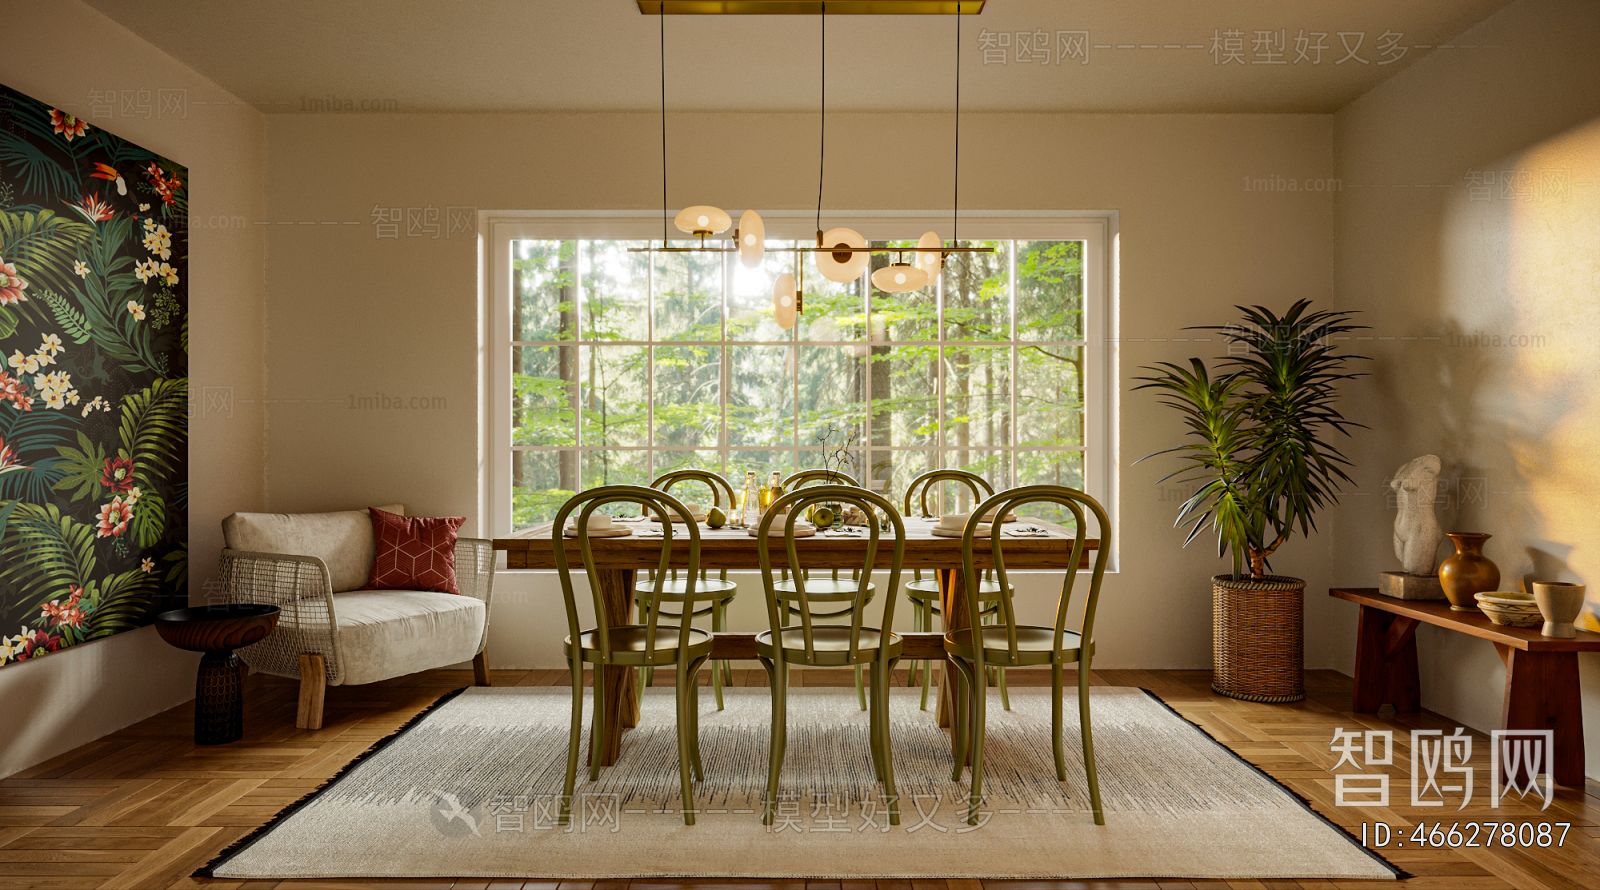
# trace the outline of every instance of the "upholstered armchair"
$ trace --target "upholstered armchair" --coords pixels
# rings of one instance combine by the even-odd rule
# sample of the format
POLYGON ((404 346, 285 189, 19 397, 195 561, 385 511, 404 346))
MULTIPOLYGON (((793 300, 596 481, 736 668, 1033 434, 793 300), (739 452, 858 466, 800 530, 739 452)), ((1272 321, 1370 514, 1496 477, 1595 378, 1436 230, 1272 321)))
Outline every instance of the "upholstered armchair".
MULTIPOLYGON (((225 543, 220 566, 221 587, 228 602, 269 603, 282 609, 276 630, 262 641, 237 651, 251 670, 301 681, 296 726, 306 729, 321 729, 325 686, 365 684, 472 660, 477 685, 490 685, 485 650, 494 571, 494 553, 488 540, 459 538, 454 549, 458 594, 418 590, 364 590, 376 555, 371 517, 365 510, 314 514, 233 513, 223 521, 225 543)), ((377 508, 392 513, 403 513, 403 507, 392 505, 377 508)))

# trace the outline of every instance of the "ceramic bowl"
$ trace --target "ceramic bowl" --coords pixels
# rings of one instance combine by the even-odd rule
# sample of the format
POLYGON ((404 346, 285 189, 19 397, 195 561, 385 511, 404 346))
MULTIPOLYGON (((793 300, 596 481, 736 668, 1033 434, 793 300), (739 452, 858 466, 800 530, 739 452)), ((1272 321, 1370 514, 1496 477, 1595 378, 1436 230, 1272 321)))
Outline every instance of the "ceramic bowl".
POLYGON ((1480 609, 1495 625, 1515 627, 1531 627, 1540 625, 1544 622, 1531 595, 1515 592, 1489 592, 1474 594, 1480 609))
POLYGON ((1498 591, 1478 593, 1474 595, 1480 606, 1488 605, 1504 611, 1527 611, 1538 612, 1538 607, 1532 594, 1513 592, 1498 591))

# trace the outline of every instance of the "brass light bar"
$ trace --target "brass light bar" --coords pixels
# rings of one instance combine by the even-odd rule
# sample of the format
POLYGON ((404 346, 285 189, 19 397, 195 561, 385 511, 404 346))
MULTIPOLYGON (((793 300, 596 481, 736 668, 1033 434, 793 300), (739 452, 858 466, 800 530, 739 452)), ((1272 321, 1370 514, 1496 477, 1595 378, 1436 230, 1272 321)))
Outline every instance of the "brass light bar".
MULTIPOLYGON (((663 13, 677 15, 820 15, 823 10, 823 0, 637 0, 641 14, 656 16, 663 13)), ((956 15, 976 15, 982 13, 986 0, 826 0, 827 15, 956 15)))
MULTIPOLYGON (((899 254, 919 252, 933 253, 935 249, 912 247, 877 248, 871 247, 860 248, 844 247, 765 247, 765 253, 792 253, 803 252, 828 253, 849 255, 857 253, 870 254, 899 254)), ((684 252, 707 253, 740 253, 737 248, 695 247, 642 247, 628 248, 627 252, 667 253, 684 252)), ((995 249, 991 247, 940 247, 937 251, 943 254, 962 253, 994 253, 995 249)))

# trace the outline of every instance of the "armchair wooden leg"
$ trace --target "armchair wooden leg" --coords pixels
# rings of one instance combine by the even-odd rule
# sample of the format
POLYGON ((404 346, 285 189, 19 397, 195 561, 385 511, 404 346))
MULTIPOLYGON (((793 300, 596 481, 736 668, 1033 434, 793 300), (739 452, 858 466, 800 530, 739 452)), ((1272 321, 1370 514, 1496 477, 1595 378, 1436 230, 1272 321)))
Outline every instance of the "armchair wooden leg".
POLYGON ((296 726, 301 729, 318 730, 322 728, 326 683, 325 660, 321 654, 301 653, 299 657, 300 678, 301 682, 299 696, 296 726))
POLYGON ((489 670, 487 664, 487 654, 485 649, 476 655, 472 661, 474 674, 475 684, 479 686, 487 687, 492 685, 489 670))

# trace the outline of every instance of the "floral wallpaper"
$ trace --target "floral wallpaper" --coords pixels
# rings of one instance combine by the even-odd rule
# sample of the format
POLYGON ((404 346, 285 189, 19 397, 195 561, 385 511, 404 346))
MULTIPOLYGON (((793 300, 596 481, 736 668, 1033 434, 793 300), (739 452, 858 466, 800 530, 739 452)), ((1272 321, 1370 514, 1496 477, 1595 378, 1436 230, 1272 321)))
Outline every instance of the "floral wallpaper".
POLYGON ((187 168, 68 114, 0 85, 0 665, 38 658, 77 644, 151 623, 155 613, 187 602, 187 168))

